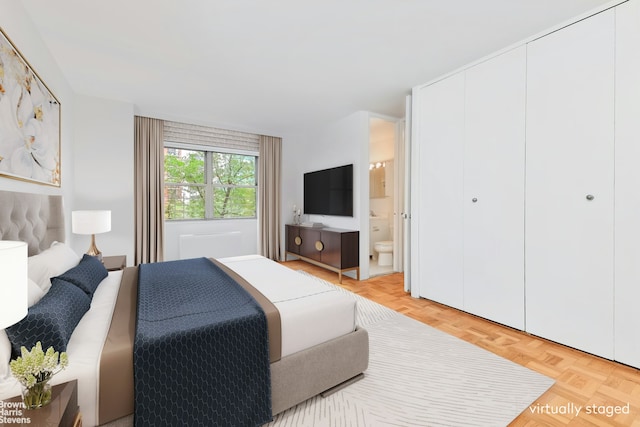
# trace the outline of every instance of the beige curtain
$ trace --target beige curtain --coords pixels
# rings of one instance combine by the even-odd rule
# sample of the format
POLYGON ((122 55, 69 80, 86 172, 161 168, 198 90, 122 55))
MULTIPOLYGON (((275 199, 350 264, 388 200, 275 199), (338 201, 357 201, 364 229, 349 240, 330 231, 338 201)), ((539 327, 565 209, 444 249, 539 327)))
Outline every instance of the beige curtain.
POLYGON ((163 131, 163 120, 135 116, 135 123, 135 214, 135 265, 142 263, 158 262, 163 260, 164 244, 164 211, 163 194, 164 172, 163 131))
POLYGON ((281 225, 280 216, 281 194, 281 162, 282 142, 281 138, 266 136, 260 136, 259 149, 259 163, 258 167, 259 173, 258 179, 259 203, 258 217, 261 255, 274 260, 280 260, 280 231, 281 225))

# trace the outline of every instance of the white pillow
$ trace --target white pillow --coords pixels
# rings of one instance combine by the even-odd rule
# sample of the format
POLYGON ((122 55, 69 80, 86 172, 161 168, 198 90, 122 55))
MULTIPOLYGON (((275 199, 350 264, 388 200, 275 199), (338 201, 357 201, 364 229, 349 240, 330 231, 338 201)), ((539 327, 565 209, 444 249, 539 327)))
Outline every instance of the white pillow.
POLYGON ((51 286, 50 278, 57 276, 78 265, 81 258, 69 247, 65 243, 53 242, 50 248, 37 255, 29 257, 28 262, 28 276, 46 293, 51 286))
POLYGON ((9 363, 11 359, 11 344, 8 338, 4 329, 0 330, 0 381, 4 379, 9 376, 10 372, 9 363))
POLYGON ((30 307, 37 303, 45 294, 46 292, 41 289, 36 282, 29 278, 28 281, 28 307, 30 307))

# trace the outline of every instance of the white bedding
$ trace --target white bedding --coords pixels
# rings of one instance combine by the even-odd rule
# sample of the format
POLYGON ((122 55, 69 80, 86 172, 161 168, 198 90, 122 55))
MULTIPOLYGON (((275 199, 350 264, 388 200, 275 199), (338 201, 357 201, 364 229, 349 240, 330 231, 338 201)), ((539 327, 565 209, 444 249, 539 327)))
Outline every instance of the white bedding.
MULTIPOLYGON (((78 324, 71 337, 67 347, 67 352, 69 359, 69 367, 53 377, 51 384, 53 385, 76 379, 78 380, 78 401, 83 417, 83 426, 93 426, 97 424, 98 414, 97 403, 99 363, 100 356, 109 328, 122 276, 122 271, 113 271, 99 285, 92 299, 91 308, 83 317, 78 324)), ((21 394, 20 384, 10 375, 0 380, 0 400, 21 394)))
POLYGON ((259 255, 250 255, 217 259, 236 272, 255 287, 277 307, 280 313, 282 330, 282 357, 286 356, 349 333, 355 330, 356 304, 355 300, 340 292, 259 255))

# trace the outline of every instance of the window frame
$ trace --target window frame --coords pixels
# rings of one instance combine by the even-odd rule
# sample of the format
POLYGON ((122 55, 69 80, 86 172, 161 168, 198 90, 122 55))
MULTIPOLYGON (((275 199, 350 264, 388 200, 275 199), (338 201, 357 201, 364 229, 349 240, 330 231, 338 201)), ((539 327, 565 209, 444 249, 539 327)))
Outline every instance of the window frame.
POLYGON ((193 144, 173 142, 164 140, 163 149, 175 149, 182 150, 201 151, 205 153, 204 174, 205 183, 169 183, 165 180, 163 184, 165 188, 170 187, 195 187, 197 186, 205 188, 205 196, 204 203, 205 213, 205 218, 177 218, 173 219, 164 217, 164 221, 178 222, 183 221, 213 221, 236 220, 254 220, 258 218, 259 174, 259 153, 254 151, 237 150, 210 145, 193 144), (255 164, 254 171, 254 177, 255 185, 235 185, 213 184, 213 168, 212 153, 247 156, 254 157, 255 164), (214 188, 255 188, 255 216, 231 217, 214 217, 214 188))

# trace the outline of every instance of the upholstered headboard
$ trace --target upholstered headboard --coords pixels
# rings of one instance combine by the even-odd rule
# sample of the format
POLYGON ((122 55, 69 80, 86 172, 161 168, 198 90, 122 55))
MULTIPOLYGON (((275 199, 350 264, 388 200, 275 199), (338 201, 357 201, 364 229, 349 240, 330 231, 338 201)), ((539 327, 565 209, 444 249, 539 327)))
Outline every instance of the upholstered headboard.
POLYGON ((34 255, 50 247, 53 241, 63 242, 65 238, 65 229, 62 196, 3 191, 0 191, 0 240, 17 240, 27 242, 29 255, 34 255))

